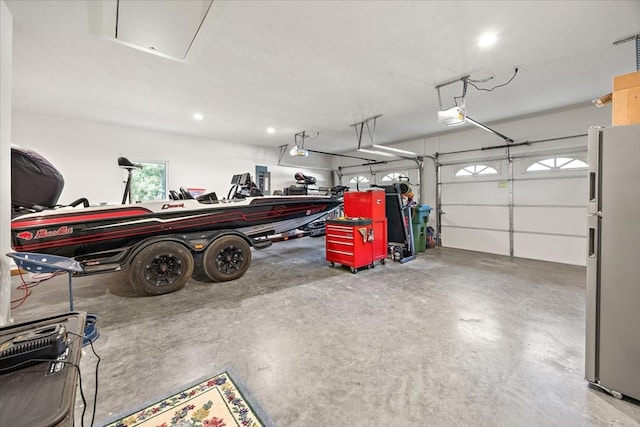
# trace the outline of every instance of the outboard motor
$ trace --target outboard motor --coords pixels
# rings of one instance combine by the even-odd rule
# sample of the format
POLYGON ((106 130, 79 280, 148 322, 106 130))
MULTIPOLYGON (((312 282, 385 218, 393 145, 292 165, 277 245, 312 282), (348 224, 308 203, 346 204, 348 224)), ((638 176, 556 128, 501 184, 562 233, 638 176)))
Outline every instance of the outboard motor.
POLYGON ((46 159, 34 151, 16 146, 12 144, 11 149, 11 190, 12 210, 16 211, 22 208, 41 210, 43 208, 53 208, 57 204, 64 186, 64 180, 61 173, 46 159))

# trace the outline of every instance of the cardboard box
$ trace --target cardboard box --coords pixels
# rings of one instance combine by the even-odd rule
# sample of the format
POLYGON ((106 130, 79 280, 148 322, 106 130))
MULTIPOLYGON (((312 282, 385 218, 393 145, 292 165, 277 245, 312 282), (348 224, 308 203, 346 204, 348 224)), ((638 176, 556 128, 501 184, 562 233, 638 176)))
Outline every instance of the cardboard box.
POLYGON ((627 125, 640 123, 640 71, 614 77, 613 84, 613 125, 627 125))

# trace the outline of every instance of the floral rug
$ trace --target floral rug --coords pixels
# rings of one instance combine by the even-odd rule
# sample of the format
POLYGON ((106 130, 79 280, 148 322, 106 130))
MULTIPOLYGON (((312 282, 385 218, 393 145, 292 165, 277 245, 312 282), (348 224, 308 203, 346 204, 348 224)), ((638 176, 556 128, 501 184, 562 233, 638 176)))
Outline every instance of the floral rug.
POLYGON ((239 381, 234 381, 226 370, 222 373, 187 386, 178 392, 119 418, 104 425, 110 427, 227 427, 238 426, 257 427, 274 425, 257 405, 248 403, 246 391, 240 392, 239 381), (265 421, 259 418, 255 412, 259 412, 265 421))

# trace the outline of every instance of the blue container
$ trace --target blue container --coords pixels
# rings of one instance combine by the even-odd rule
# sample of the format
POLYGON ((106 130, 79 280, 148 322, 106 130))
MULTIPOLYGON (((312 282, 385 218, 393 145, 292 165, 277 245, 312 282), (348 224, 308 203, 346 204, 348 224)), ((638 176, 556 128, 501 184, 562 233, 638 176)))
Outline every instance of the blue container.
POLYGON ((430 211, 431 213, 432 209, 429 205, 418 205, 412 208, 412 222, 415 224, 425 224, 428 222, 430 211))

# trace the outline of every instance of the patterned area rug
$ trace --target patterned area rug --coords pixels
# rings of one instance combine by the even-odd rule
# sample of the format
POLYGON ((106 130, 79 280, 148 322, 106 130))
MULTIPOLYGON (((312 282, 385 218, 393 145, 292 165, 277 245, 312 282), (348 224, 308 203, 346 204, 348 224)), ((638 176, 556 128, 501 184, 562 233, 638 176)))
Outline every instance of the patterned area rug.
POLYGON ((110 421, 102 425, 110 427, 222 427, 242 426, 253 427, 273 426, 272 422, 257 404, 248 401, 249 395, 246 390, 241 390, 242 384, 237 380, 232 379, 228 369, 222 373, 209 378, 199 380, 183 388, 175 394, 130 412, 126 415, 110 421))

